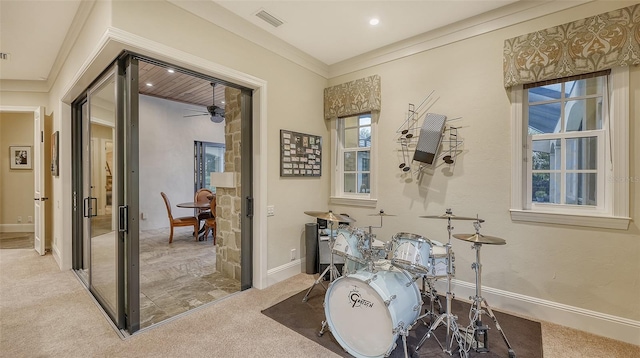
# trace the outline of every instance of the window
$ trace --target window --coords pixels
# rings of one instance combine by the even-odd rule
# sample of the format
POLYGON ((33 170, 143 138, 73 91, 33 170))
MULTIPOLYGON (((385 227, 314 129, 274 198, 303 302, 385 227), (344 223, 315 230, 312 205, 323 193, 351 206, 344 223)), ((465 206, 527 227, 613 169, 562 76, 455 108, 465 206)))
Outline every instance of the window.
POLYGON ((332 203, 352 205, 371 206, 376 205, 373 165, 375 134, 375 124, 370 113, 337 119, 332 136, 335 140, 332 146, 334 150, 335 166, 332 188, 332 203))
POLYGON ((625 229, 628 225, 628 185, 615 178, 628 177, 628 68, 620 68, 615 70, 527 86, 513 89, 513 110, 514 122, 513 143, 514 149, 512 199, 512 219, 517 220, 625 229))
POLYGON ((210 189, 214 193, 216 192, 216 188, 210 185, 210 173, 215 172, 224 172, 224 163, 225 145, 221 143, 194 141, 194 183, 195 191, 202 188, 210 189))

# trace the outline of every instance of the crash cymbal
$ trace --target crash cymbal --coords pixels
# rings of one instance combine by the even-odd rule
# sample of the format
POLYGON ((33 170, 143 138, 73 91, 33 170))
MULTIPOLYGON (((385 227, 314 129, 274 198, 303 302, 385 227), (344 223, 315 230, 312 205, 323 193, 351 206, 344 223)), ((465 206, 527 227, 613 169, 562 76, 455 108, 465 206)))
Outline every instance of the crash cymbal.
POLYGON ((420 218, 444 219, 461 220, 468 220, 477 221, 481 223, 486 222, 484 221, 486 220, 472 217, 463 217, 448 213, 444 213, 446 214, 438 215, 420 216, 420 218))
POLYGON ((355 222, 355 220, 349 217, 341 215, 334 214, 332 211, 325 212, 313 211, 305 211, 304 213, 311 216, 322 219, 330 221, 341 222, 355 222))
POLYGON ((454 234, 453 237, 458 239, 475 243, 488 244, 502 245, 507 244, 505 240, 501 238, 483 235, 479 233, 474 234, 454 234))
POLYGON ((385 210, 380 210, 380 212, 376 214, 370 214, 367 216, 395 216, 397 215, 387 214, 383 211, 385 210))

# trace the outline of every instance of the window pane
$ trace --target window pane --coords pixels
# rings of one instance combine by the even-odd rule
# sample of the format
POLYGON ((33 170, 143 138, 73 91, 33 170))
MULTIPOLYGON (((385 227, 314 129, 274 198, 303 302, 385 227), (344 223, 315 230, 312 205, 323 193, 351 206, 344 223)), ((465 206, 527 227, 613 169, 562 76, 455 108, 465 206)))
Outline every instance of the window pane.
POLYGON ((561 140, 557 140, 536 140, 532 141, 533 152, 532 153, 532 170, 561 170, 561 140))
POLYGON ((598 154, 597 149, 597 137, 584 137, 582 138, 568 138, 566 141, 566 168, 569 170, 574 170, 597 169, 597 160, 598 154))
POLYGON ((603 77, 598 77, 567 82, 565 85, 567 93, 567 97, 571 97, 586 96, 591 95, 602 94, 603 92, 605 76, 601 76, 603 77))
POLYGON ((370 191, 370 179, 369 181, 370 174, 368 173, 362 173, 358 175, 359 192, 362 193, 369 193, 370 191))
POLYGON ((543 101, 547 101, 561 98, 562 84, 560 83, 543 86, 528 89, 528 93, 529 103, 539 102, 543 101))
POLYGON ((370 125, 365 127, 361 127, 359 133, 359 147, 370 147, 371 145, 371 129, 370 125))
POLYGON ((359 129, 356 127, 357 128, 345 129, 344 134, 344 147, 347 148, 353 148, 358 147, 359 137, 358 139, 359 133, 359 129))
POLYGON ((586 205, 597 206, 597 177, 596 173, 570 173, 566 175, 566 198, 565 200, 566 204, 579 205, 586 205))
POLYGON ((356 178, 356 174, 354 173, 346 173, 348 174, 344 174, 344 192, 347 193, 352 193, 356 192, 356 183, 357 185, 356 178))
POLYGON ((561 113, 561 106, 559 101, 555 103, 551 103, 536 105, 529 105, 528 116, 530 133, 536 134, 537 133, 559 133, 561 129, 560 123, 561 113))
POLYGON ((360 126, 371 125, 371 117, 369 116, 361 116, 359 120, 359 122, 360 126))
POLYGON ((357 153, 357 157, 358 171, 370 171, 370 152, 368 151, 358 151, 357 153))
POLYGON ((358 126, 358 122, 359 118, 356 116, 352 117, 350 117, 344 118, 345 124, 345 128, 356 127, 358 126))
POLYGON ((354 152, 345 152, 344 155, 344 171, 356 171, 356 153, 354 152))
POLYGON ((600 129, 602 128, 602 97, 593 98, 568 101, 566 102, 565 115, 566 131, 580 131, 600 129))
POLYGON ((561 174, 537 173, 532 175, 532 202, 551 203, 560 203, 561 183, 561 174))

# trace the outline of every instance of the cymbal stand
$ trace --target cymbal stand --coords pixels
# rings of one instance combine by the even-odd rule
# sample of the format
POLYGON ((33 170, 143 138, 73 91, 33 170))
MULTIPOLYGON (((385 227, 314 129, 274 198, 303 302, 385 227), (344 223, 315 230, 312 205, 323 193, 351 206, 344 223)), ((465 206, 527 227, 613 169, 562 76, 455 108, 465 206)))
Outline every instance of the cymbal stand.
POLYGON ((330 254, 330 263, 320 275, 314 283, 309 289, 303 298, 301 302, 307 302, 308 297, 312 290, 317 284, 321 284, 324 288, 324 284, 322 284, 323 279, 327 272, 329 271, 330 283, 340 276, 340 274, 338 270, 334 264, 334 259, 333 248, 335 241, 334 232, 333 228, 334 222, 330 220, 330 227, 331 225, 330 232, 329 244, 330 254))
MULTIPOLYGON (((447 281, 446 304, 446 312, 440 315, 433 323, 429 329, 416 346, 415 353, 417 353, 420 348, 433 332, 441 324, 445 321, 446 327, 446 333, 445 346, 442 345, 434 334, 433 337, 444 352, 450 355, 452 355, 453 340, 455 339, 458 344, 460 357, 468 357, 467 351, 462 349, 465 338, 461 333, 457 323, 457 317, 451 313, 451 303, 454 295, 452 291, 453 261, 452 259, 451 240, 451 234, 453 227, 451 224, 451 218, 447 218, 448 224, 447 228, 448 232, 448 242, 445 246, 448 263, 447 268, 447 281)), ((447 209, 446 213, 453 216, 451 209, 447 209)))
POLYGON ((422 320, 423 324, 428 325, 424 320, 425 317, 429 317, 429 326, 434 322, 434 318, 438 316, 435 312, 435 306, 436 300, 438 305, 438 314, 440 314, 442 309, 442 304, 432 283, 426 275, 422 275, 422 295, 429 298, 429 310, 425 312, 422 316, 419 316, 417 320, 422 320))
MULTIPOLYGON (((480 251, 483 243, 475 242, 472 249, 476 250, 476 262, 472 263, 472 269, 474 269, 476 274, 476 292, 475 296, 470 298, 473 302, 471 306, 469 315, 471 319, 470 326, 473 330, 473 336, 476 343, 476 352, 484 353, 489 351, 488 346, 488 326, 482 324, 482 314, 484 313, 493 319, 497 329, 501 334, 504 341, 508 349, 509 358, 515 358, 516 355, 498 321, 486 299, 482 297, 481 290, 481 276, 482 266, 480 262, 480 251), (486 312, 482 307, 483 303, 486 308, 486 312)), ((475 222, 474 225, 476 228, 476 232, 479 232, 479 223, 475 222)))

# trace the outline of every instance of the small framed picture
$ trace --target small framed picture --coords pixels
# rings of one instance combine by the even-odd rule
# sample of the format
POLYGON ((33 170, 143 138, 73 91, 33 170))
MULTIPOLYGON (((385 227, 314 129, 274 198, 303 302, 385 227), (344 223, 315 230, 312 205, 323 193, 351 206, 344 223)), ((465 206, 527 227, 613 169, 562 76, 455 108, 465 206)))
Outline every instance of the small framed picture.
POLYGON ((10 146, 10 169, 32 169, 32 161, 31 146, 10 146))

